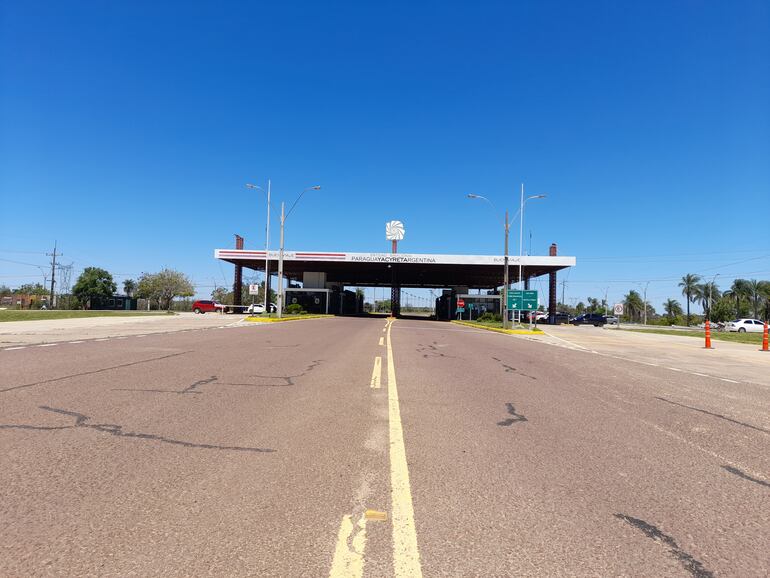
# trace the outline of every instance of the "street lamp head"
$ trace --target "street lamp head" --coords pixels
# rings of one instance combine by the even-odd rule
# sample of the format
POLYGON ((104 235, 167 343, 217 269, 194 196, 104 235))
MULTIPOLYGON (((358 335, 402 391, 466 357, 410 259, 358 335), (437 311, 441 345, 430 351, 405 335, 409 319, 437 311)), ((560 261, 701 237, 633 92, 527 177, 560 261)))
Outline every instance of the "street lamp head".
POLYGON ((466 197, 471 199, 475 199, 480 198, 480 196, 475 194, 467 194, 466 197))
POLYGON ((262 187, 252 184, 248 183, 247 182, 246 187, 252 189, 257 189, 262 190, 262 187))
POLYGON ((529 196, 527 199, 527 200, 532 199, 536 199, 545 198, 548 196, 545 194, 540 194, 538 195, 529 196))
POLYGON ((321 188, 321 186, 320 185, 316 185, 308 188, 311 190, 320 190, 321 188))

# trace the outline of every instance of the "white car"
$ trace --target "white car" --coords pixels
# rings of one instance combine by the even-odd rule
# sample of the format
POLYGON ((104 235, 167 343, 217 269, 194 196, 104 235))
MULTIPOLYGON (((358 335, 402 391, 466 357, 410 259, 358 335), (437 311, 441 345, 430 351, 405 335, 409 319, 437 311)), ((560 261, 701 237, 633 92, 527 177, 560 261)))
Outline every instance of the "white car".
MULTIPOLYGON (((264 304, 252 304, 246 309, 246 313, 251 314, 261 314, 265 313, 265 309, 264 304)), ((276 312, 276 306, 272 303, 270 305, 270 312, 276 312)))
POLYGON ((755 319, 745 319, 736 319, 725 324, 725 330, 731 332, 738 332, 742 333, 749 332, 754 332, 761 333, 764 329, 764 324, 762 321, 755 319))

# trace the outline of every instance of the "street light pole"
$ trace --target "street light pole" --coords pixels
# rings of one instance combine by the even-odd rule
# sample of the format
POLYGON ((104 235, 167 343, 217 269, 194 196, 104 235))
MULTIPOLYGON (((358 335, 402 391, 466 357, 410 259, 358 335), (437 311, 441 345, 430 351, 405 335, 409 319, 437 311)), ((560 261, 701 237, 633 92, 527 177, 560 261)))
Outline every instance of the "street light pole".
MULTIPOLYGON (((504 279, 503 288, 501 292, 501 303, 500 308, 503 319, 503 328, 508 328, 509 324, 507 302, 507 294, 509 283, 509 237, 510 223, 508 211, 506 210, 504 223, 504 279)), ((479 199, 488 203, 496 213, 496 208, 490 200, 483 196, 475 194, 466 194, 467 198, 474 199, 479 199)))
POLYGON ((320 190, 321 186, 317 185, 303 190, 291 206, 288 212, 285 212, 285 203, 281 202, 280 235, 279 262, 278 278, 279 284, 278 303, 277 314, 280 319, 282 316, 285 297, 283 273, 284 249, 284 227, 286 219, 291 213, 307 190, 320 190))
POLYGON ((279 261, 278 278, 279 288, 277 314, 280 319, 282 317, 283 309, 284 290, 283 269, 284 245, 284 233, 285 211, 285 204, 282 200, 281 205, 280 230, 279 261))
POLYGON ((524 213, 525 203, 530 200, 544 198, 548 195, 543 194, 533 195, 526 198, 524 196, 524 183, 521 184, 520 208, 519 212, 520 220, 520 226, 519 263, 518 282, 521 283, 521 289, 524 289, 522 270, 523 244, 523 233, 524 213))
POLYGON ((650 281, 647 281, 645 285, 644 294, 644 325, 647 325, 647 309, 648 311, 647 301, 646 294, 647 296, 647 291, 650 281))
MULTIPOLYGON (((270 313, 270 303, 269 296, 270 284, 269 261, 269 250, 270 228, 271 198, 271 179, 268 180, 267 197, 266 237, 265 252, 265 271, 264 294, 264 302, 265 312, 270 313)), ((252 189, 265 191, 260 186, 249 184, 245 185, 252 189)))

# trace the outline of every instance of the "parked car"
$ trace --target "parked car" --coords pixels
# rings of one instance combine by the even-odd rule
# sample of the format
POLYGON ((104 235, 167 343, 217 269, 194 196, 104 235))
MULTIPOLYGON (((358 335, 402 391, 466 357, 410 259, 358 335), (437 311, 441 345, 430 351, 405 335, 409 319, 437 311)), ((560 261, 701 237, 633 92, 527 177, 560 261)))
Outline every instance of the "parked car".
POLYGON ((572 319, 572 318, 568 313, 564 312, 557 312, 555 315, 555 323, 558 324, 569 324, 572 319))
POLYGON ((585 314, 581 314, 569 322, 574 325, 593 325, 597 327, 604 326, 607 322, 607 318, 603 315, 596 313, 589 313, 585 314))
POLYGON ((726 323, 724 328, 726 331, 743 333, 748 332, 754 332, 761 333, 764 329, 764 324, 762 321, 755 319, 749 319, 744 318, 738 319, 726 323))
MULTIPOLYGON (((261 314, 265 313, 265 308, 264 304, 260 303, 261 304, 252 304, 246 309, 246 313, 251 314, 261 314)), ((274 303, 270 303, 269 308, 270 312, 275 312, 277 309, 274 303)))
POLYGON ((618 317, 614 316, 606 316, 606 324, 613 325, 618 325, 619 321, 618 317))
POLYGON ((217 302, 210 300, 198 300, 193 303, 192 308, 193 312, 197 314, 204 314, 208 312, 215 312, 223 309, 225 307, 223 305, 217 302))

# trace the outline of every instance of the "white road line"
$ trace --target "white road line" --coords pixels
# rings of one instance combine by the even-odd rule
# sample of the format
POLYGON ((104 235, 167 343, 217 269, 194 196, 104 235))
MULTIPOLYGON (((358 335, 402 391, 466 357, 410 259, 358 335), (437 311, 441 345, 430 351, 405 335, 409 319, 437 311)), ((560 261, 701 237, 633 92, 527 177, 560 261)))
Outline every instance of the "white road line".
POLYGON ((48 347, 55 346, 58 344, 56 343, 49 343, 45 344, 40 344, 36 346, 38 347, 48 347))
POLYGON ((381 357, 377 356, 374 360, 374 364, 370 383, 370 387, 378 389, 381 387, 381 357))
POLYGON ((671 367, 666 367, 666 369, 668 369, 672 371, 678 372, 682 372, 682 370, 677 368, 671 367))
POLYGON ((385 338, 381 337, 379 339, 378 345, 383 346, 384 344, 384 339, 385 338))
POLYGON ((93 340, 99 342, 107 341, 110 339, 108 338, 100 338, 98 339, 93 340))
POLYGON ((329 574, 330 578, 359 578, 363 576, 365 546, 366 542, 366 515, 362 514, 355 526, 350 515, 343 516, 338 534, 332 566, 329 574))
POLYGON ((691 372, 692 376, 693 375, 704 377, 710 377, 709 375, 696 372, 691 372))
POLYGON ((119 337, 114 338, 120 340, 124 339, 128 339, 127 338, 126 336, 123 336, 119 337))
POLYGON ((389 321, 387 328, 387 358, 390 454, 391 492, 393 555, 394 575, 398 578, 421 578, 422 574, 417 541, 413 506, 400 410, 391 337, 391 328, 394 321, 389 321))
POLYGON ((6 348, 4 350, 8 351, 17 350, 26 349, 27 346, 20 346, 16 347, 12 347, 6 348))
POLYGON ((141 334, 143 335, 136 335, 133 337, 139 338, 143 338, 148 336, 145 334, 141 334))
POLYGON ((736 384, 741 383, 738 381, 726 378, 717 378, 723 381, 736 384))
POLYGON ((79 341, 75 341, 67 342, 70 344, 79 344, 85 342, 81 340, 79 341))

